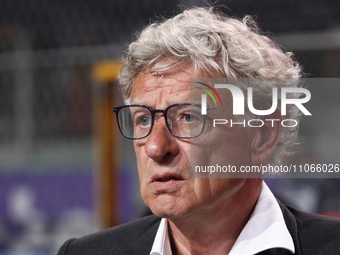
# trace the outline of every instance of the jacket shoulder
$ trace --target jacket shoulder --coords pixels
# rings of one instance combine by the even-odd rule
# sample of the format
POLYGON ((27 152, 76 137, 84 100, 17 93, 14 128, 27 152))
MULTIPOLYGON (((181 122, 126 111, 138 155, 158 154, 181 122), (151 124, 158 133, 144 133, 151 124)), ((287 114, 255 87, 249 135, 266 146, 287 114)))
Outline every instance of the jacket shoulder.
POLYGON ((136 254, 136 250, 139 254, 143 254, 144 250, 146 255, 151 250, 154 239, 161 219, 153 215, 145 217, 129 223, 124 224, 111 228, 92 234, 79 238, 71 239, 64 243, 57 255, 72 255, 113 254, 136 254))
POLYGON ((284 217, 287 219, 287 214, 291 214, 294 218, 294 221, 286 221, 287 226, 293 237, 294 238, 294 235, 297 239, 295 246, 299 246, 303 254, 337 254, 340 250, 340 219, 338 218, 321 215, 302 211, 289 206, 285 206, 287 211, 283 210, 284 217))

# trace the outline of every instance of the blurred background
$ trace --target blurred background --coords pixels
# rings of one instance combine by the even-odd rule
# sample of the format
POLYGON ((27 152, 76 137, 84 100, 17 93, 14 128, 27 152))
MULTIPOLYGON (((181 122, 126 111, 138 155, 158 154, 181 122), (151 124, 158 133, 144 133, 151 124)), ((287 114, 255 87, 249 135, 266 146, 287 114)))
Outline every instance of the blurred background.
MULTIPOLYGON (((0 0, 0 254, 55 254, 62 243, 71 237, 80 236, 114 225, 133 220, 148 213, 139 195, 139 186, 132 144, 118 134, 111 108, 121 104, 121 97, 116 87, 116 79, 120 66, 119 59, 134 38, 133 34, 144 27, 156 16, 168 17, 182 10, 180 6, 206 6, 205 2, 197 0, 175 0, 171 1, 149 0, 130 0, 126 1, 110 0, 0 0)), ((287 51, 293 51, 309 78, 340 78, 340 1, 280 0, 216 1, 228 15, 242 17, 246 14, 254 15, 261 29, 287 51)), ((324 113, 319 109, 328 109, 324 126, 310 119, 302 120, 301 135, 304 141, 299 147, 297 155, 291 162, 318 163, 339 163, 340 148, 339 119, 340 105, 339 101, 340 87, 334 85, 332 90, 324 94, 322 88, 315 93, 324 95, 313 101, 314 112, 324 113)), ((307 211, 340 216, 340 179, 266 179, 268 184, 277 196, 287 203, 307 211)))

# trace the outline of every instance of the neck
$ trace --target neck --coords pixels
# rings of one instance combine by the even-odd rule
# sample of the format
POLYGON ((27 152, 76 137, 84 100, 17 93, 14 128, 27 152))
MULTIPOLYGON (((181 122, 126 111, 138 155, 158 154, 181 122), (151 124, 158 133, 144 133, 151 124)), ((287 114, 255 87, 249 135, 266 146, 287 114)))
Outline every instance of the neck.
POLYGON ((185 218, 169 220, 169 233, 173 254, 179 254, 183 255, 192 254, 229 254, 229 253, 242 230, 248 221, 254 209, 261 190, 261 185, 254 185, 251 187, 244 185, 241 189, 232 196, 204 212, 200 211, 185 218))

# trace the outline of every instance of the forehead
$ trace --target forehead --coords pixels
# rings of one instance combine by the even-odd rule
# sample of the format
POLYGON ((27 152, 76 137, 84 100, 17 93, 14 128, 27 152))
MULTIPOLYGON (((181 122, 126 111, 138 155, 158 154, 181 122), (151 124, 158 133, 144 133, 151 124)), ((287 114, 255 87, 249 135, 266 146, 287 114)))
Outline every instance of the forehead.
POLYGON ((180 100, 188 101, 190 96, 190 79, 196 76, 193 66, 189 66, 189 67, 168 72, 157 73, 145 72, 138 74, 133 83, 130 98, 131 103, 145 103, 145 101, 150 103, 160 99, 165 100, 170 102, 173 101, 177 103, 179 99, 180 100))

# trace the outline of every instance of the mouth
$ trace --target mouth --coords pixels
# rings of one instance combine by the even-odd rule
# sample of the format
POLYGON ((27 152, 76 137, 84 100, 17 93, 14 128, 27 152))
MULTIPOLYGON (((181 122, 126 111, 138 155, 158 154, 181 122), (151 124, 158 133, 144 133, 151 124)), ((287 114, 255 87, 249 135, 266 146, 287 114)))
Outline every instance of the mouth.
POLYGON ((164 173, 162 174, 158 174, 154 175, 150 183, 150 184, 155 192, 169 192, 175 190, 180 186, 178 185, 182 185, 185 180, 183 177, 177 174, 169 173, 164 173))
POLYGON ((161 182, 176 181, 180 181, 185 179, 179 175, 175 174, 167 173, 163 173, 165 174, 157 174, 154 176, 153 177, 151 183, 156 182, 161 182))

